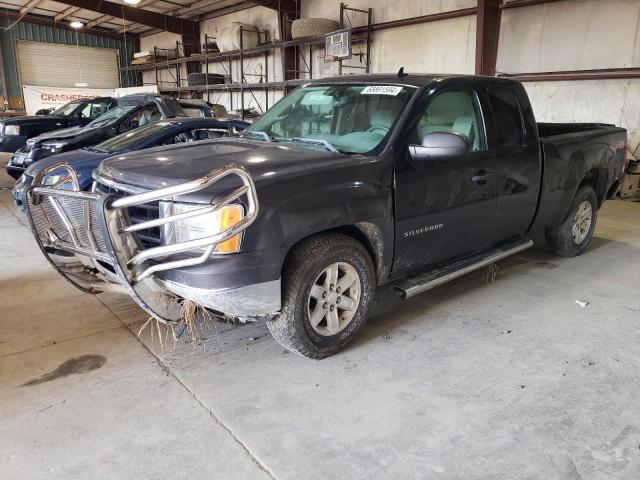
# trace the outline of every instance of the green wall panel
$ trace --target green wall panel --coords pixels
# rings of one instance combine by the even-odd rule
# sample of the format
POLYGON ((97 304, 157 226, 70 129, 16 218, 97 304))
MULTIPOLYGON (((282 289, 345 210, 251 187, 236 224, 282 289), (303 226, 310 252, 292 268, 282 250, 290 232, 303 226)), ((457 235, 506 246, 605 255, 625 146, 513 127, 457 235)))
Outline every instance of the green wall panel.
MULTIPOLYGON (((77 41, 76 32, 64 29, 24 22, 19 22, 10 30, 2 29, 13 22, 6 19, 0 18, 0 46, 2 50, 7 86, 0 85, 0 93, 6 96, 5 90, 11 96, 21 96, 21 87, 19 83, 15 46, 16 40, 22 40, 71 45, 76 45, 76 41, 80 46, 104 48, 118 49, 120 65, 129 65, 133 57, 135 47, 134 40, 128 37, 126 43, 124 40, 77 32, 77 41)), ((136 86, 135 72, 120 72, 121 86, 136 86)))

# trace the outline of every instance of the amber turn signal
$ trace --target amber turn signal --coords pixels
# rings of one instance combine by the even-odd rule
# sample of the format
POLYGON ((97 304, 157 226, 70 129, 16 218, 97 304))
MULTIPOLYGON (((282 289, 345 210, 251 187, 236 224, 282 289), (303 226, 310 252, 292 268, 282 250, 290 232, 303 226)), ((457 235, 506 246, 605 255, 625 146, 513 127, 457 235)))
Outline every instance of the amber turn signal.
MULTIPOLYGON (((221 232, 226 230, 234 226, 243 218, 244 214, 242 206, 234 204, 223 207, 217 214, 218 226, 218 231, 221 232)), ((240 251, 240 234, 239 234, 217 245, 215 249, 215 253, 235 253, 240 251)))

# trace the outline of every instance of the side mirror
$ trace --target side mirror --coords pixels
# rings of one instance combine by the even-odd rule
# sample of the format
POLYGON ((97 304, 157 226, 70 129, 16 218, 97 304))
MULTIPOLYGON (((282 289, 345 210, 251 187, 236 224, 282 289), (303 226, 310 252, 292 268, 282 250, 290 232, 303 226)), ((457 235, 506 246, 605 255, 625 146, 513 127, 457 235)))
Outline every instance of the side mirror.
POLYGON ((425 135, 422 141, 422 145, 409 145, 409 153, 413 159, 421 161, 443 159, 464 155, 469 152, 469 141, 464 135, 454 132, 434 132, 425 135))

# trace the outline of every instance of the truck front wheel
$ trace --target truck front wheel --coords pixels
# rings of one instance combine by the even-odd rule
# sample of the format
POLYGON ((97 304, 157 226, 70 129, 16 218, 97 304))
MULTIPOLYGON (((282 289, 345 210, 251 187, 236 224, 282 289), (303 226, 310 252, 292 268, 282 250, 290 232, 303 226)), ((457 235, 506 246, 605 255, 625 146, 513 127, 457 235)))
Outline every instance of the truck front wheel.
POLYGON ((558 255, 568 257, 580 255, 586 249, 592 238, 595 229, 598 211, 598 204, 596 194, 592 187, 584 184, 577 192, 569 212, 561 225, 547 232, 547 243, 551 250, 558 255))
POLYGON ((362 245, 350 237, 340 234, 323 234, 304 241, 294 249, 288 258, 283 273, 283 293, 281 313, 267 323, 269 330, 278 343, 291 351, 310 358, 320 359, 338 352, 353 340, 365 323, 367 312, 375 291, 375 273, 370 256, 362 245))

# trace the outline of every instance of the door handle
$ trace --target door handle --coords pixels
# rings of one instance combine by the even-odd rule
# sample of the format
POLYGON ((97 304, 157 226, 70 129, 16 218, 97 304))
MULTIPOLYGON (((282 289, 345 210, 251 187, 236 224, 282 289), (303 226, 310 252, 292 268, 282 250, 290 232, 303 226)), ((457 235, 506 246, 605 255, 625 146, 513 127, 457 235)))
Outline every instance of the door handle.
POLYGON ((471 180, 474 182, 480 185, 482 185, 486 184, 487 179, 493 175, 491 173, 484 170, 481 170, 475 173, 477 174, 473 176, 472 175, 471 180))

